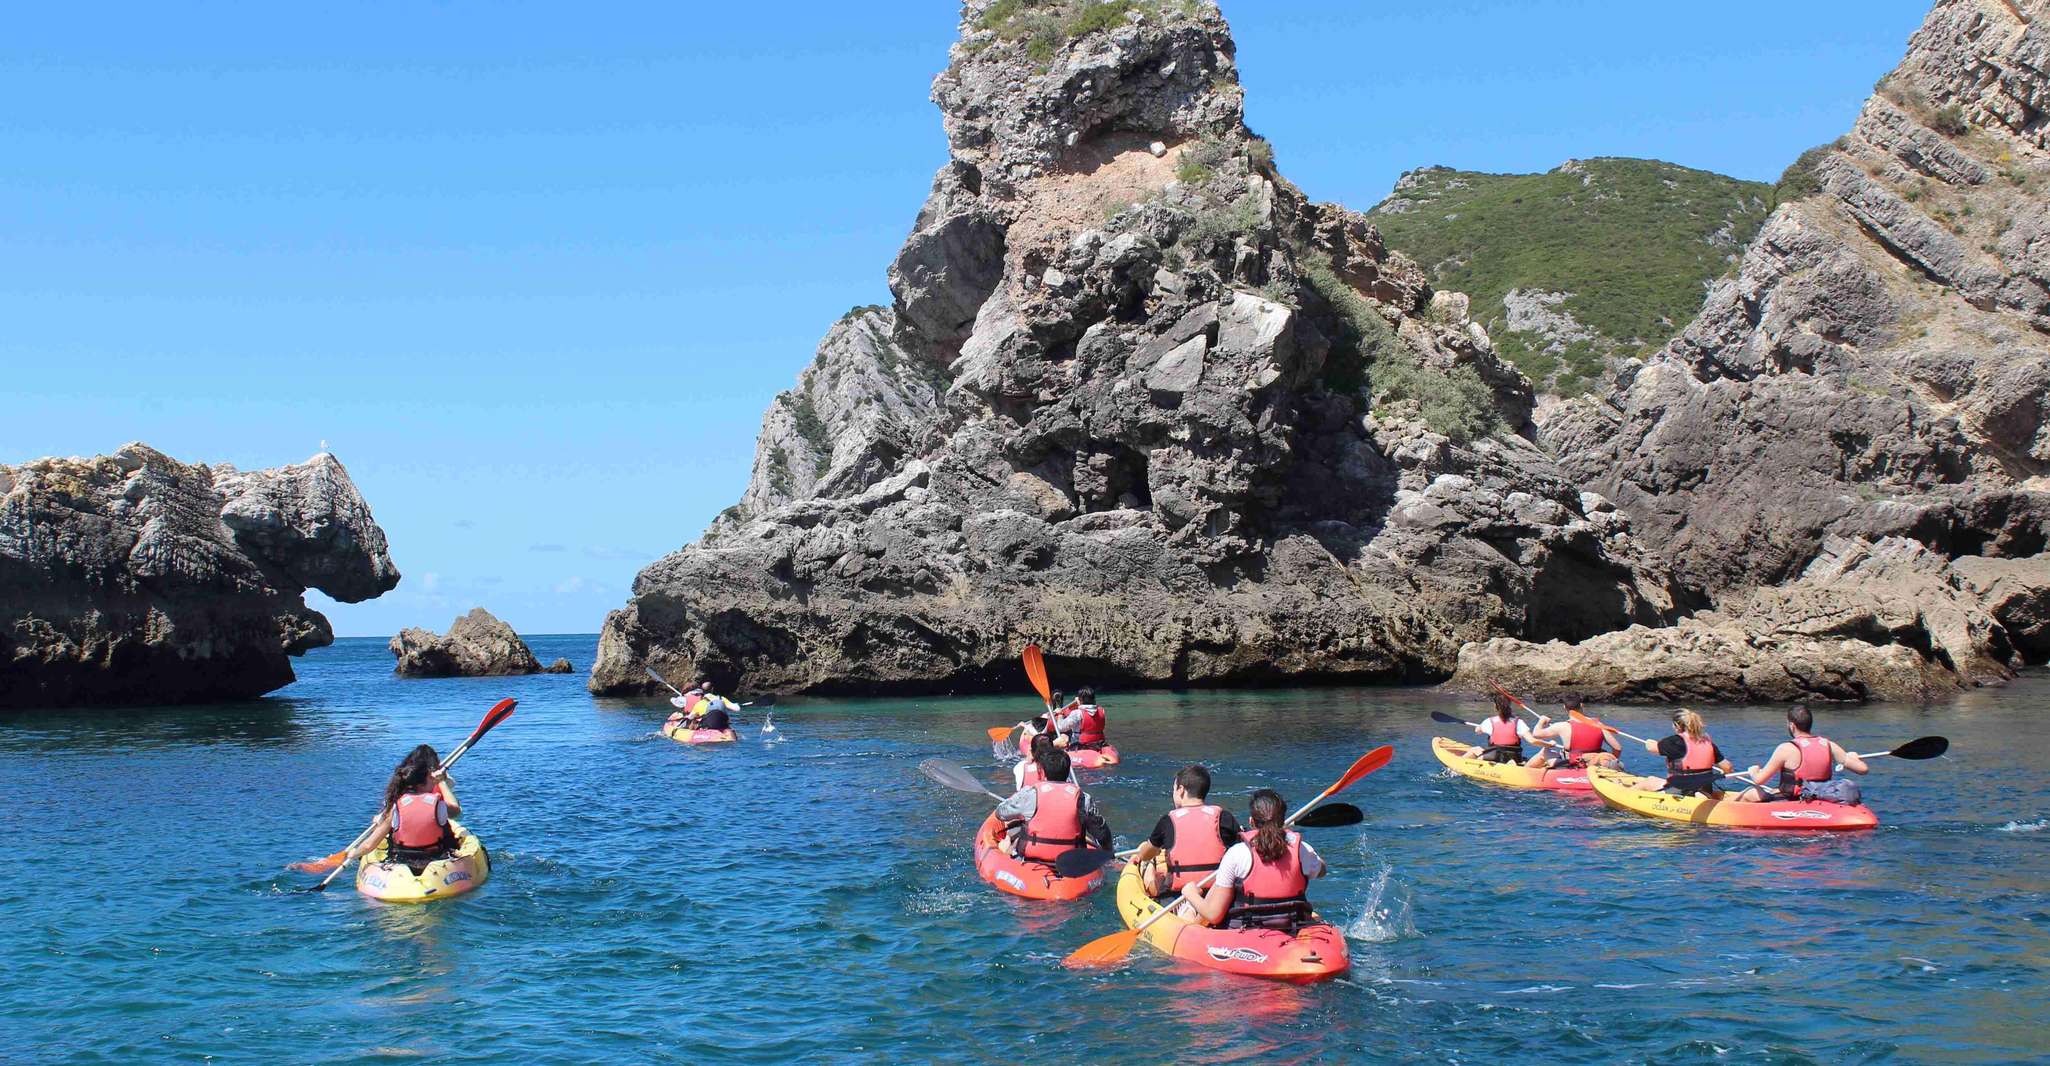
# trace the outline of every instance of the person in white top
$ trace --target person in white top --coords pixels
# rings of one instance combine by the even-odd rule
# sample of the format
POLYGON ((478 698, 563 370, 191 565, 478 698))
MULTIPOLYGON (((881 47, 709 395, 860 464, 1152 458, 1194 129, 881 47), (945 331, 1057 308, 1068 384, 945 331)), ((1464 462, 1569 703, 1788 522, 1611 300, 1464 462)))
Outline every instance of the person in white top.
POLYGON ((1287 810, 1283 798, 1271 789, 1256 790, 1249 803, 1249 820, 1254 829, 1225 852, 1214 881, 1204 889, 1198 884, 1187 884, 1182 892, 1204 924, 1213 926, 1293 928, 1310 919, 1312 912, 1306 893, 1308 882, 1325 875, 1329 868, 1309 844, 1286 826, 1287 810))

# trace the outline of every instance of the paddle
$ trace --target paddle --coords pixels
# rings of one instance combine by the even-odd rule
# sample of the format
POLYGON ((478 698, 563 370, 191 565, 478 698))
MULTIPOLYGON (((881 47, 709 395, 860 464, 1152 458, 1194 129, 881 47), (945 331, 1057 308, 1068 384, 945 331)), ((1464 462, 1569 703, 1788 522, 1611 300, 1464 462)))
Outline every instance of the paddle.
POLYGON ((1569 711, 1571 721, 1589 725, 1639 743, 1649 743, 1645 739, 1635 736, 1615 727, 1608 725, 1577 710, 1569 711))
MULTIPOLYGON (((1949 740, 1942 736, 1925 736, 1904 743, 1890 750, 1870 753, 1855 753, 1860 760, 1892 757, 1910 761, 1932 760, 1948 752, 1949 740)), ((1731 773, 1724 776, 1766 787, 1745 773, 1731 773)), ((1839 763, 1835 768, 1840 771, 1843 767, 1839 763)))
MULTIPOLYGON (((1478 729, 1478 724, 1456 717, 1440 711, 1432 711, 1431 716, 1434 721, 1446 724, 1459 724, 1478 729)), ((1532 742, 1538 746, 1557 749, 1561 747, 1557 742, 1533 737, 1532 742)))
MULTIPOLYGON (((517 703, 516 699, 506 698, 493 705, 470 735, 437 768, 437 774, 445 774, 485 734, 512 715, 517 703)), ((381 811, 379 815, 345 850, 309 863, 299 864, 295 867, 312 872, 333 863, 333 868, 324 879, 304 892, 322 892, 346 866, 347 853, 363 843, 371 834, 384 815, 381 811)))
POLYGON ((1052 711, 1052 693, 1042 651, 1035 643, 1028 643, 1023 653, 1023 663, 1030 682, 1042 699, 1048 710, 1052 711))
POLYGON ((685 693, 678 689, 658 673, 651 667, 645 667, 646 671, 648 675, 675 693, 677 699, 684 699, 685 693))
MULTIPOLYGON (((1169 913, 1177 909, 1182 901, 1161 908, 1144 922, 1133 928, 1101 937, 1082 946, 1063 960, 1063 965, 1072 968, 1114 965, 1127 957, 1146 929, 1169 913)), ((1287 819, 1285 825, 1292 826, 1325 800, 1364 777, 1386 766, 1394 754, 1392 746, 1384 745, 1364 754, 1332 785, 1287 819)), ((1199 882, 1199 888, 1207 888, 1217 875, 1214 871, 1199 882)))
POLYGON ((1021 722, 1011 726, 1003 727, 990 727, 987 732, 992 742, 1001 742, 1007 739, 1012 731, 1022 727, 1025 723, 1021 722))
POLYGON ((1001 802, 1007 798, 993 793, 978 779, 963 768, 940 759, 935 758, 922 761, 917 768, 930 779, 948 788, 963 792, 983 794, 1001 802))
MULTIPOLYGON (((1079 848, 1062 853, 1053 864, 1058 877, 1069 878, 1084 876, 1114 861, 1130 857, 1130 852, 1121 853, 1091 848, 1079 848)), ((1361 824, 1364 820, 1364 812, 1352 804, 1333 803, 1320 807, 1308 813, 1295 823, 1297 828, 1333 828, 1361 824)))

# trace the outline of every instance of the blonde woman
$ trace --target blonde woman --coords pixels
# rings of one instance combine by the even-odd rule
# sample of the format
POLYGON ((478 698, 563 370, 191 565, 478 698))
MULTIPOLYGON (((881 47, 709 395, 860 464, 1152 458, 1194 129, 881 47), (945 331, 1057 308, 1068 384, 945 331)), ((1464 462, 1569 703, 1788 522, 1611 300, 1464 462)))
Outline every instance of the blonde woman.
POLYGON ((1697 794, 1718 799, 1715 784, 1720 775, 1729 773, 1733 767, 1709 736, 1701 715, 1690 709, 1681 709, 1673 715, 1674 734, 1656 741, 1645 741, 1646 751, 1666 758, 1668 769, 1666 776, 1639 778, 1636 788, 1647 791, 1667 791, 1679 795, 1697 794))

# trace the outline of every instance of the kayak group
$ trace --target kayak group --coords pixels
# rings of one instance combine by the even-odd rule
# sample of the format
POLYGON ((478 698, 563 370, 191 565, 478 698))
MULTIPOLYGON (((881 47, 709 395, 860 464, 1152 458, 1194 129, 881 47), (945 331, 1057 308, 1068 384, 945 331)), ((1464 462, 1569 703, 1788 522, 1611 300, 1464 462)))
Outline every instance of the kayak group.
MULTIPOLYGON (((1250 795, 1244 821, 1210 798, 1213 777, 1203 765, 1184 766, 1171 779, 1168 807, 1137 848, 1115 853, 1113 832, 1076 772, 1119 763, 1108 734, 1109 716, 1088 687, 1065 703, 1048 687, 1038 647, 1027 646, 1025 661, 1046 713, 989 734, 1008 751, 1011 731, 1020 732, 1010 795, 998 796, 964 768, 930 758, 919 769, 938 783, 998 801, 974 835, 973 854, 978 876, 1004 893, 1037 900, 1076 900, 1101 888, 1107 868, 1122 863, 1115 897, 1126 931, 1099 938, 1067 957, 1069 965, 1096 965, 1122 959, 1141 937, 1170 956, 1229 972, 1294 981, 1315 981, 1346 971, 1349 961, 1343 934, 1313 910, 1308 887, 1330 868, 1297 830, 1360 824, 1360 808, 1325 801, 1390 761, 1393 749, 1385 744, 1358 757, 1339 780, 1291 815, 1281 794, 1263 787, 1250 795)), ((1594 793, 1615 808, 1695 824, 1762 829, 1861 829, 1878 824, 1850 774, 1865 775, 1871 758, 1929 759, 1948 749, 1944 737, 1926 737, 1863 756, 1815 732, 1814 714, 1801 704, 1786 711, 1786 736, 1763 762, 1739 774, 1693 709, 1675 711, 1672 734, 1653 741, 1588 716, 1578 696, 1564 699, 1565 716, 1554 721, 1497 686, 1489 717, 1474 723, 1434 710, 1433 720, 1467 725, 1481 742, 1435 737, 1432 751, 1452 772, 1515 788, 1594 793), (1639 777, 1622 769, 1627 740, 1665 761, 1665 773, 1639 777)), ((489 852, 457 819, 463 813, 449 770, 483 735, 513 713, 515 700, 501 700, 445 761, 428 744, 413 748, 388 776, 377 817, 345 850, 294 867, 329 875, 310 891, 322 890, 353 861, 358 891, 385 902, 422 902, 471 892, 490 876, 489 852)), ((736 741, 731 703, 706 680, 678 693, 662 734, 691 745, 736 741)))
POLYGON ((1655 740, 1637 737, 1586 714, 1579 696, 1564 699, 1565 717, 1555 721, 1498 687, 1489 718, 1470 723, 1441 712, 1432 712, 1434 720, 1467 725, 1484 739, 1477 744, 1441 737, 1433 741, 1434 754, 1452 771, 1479 780, 1517 788, 1596 793, 1609 806, 1658 818, 1727 827, 1763 829, 1863 829, 1877 826, 1877 816, 1862 803, 1862 788, 1845 771, 1862 776, 1870 771, 1866 759, 1883 755, 1906 759, 1934 758, 1948 748, 1944 737, 1923 737, 1886 752, 1862 756, 1815 732, 1814 712, 1797 703, 1784 714, 1787 739, 1778 743, 1766 760, 1739 773, 1710 735, 1701 713, 1683 707, 1672 714, 1672 734, 1655 740), (1621 764, 1627 740, 1665 761, 1665 773, 1646 776, 1628 774, 1621 764), (1535 726, 1516 715, 1518 708, 1535 720, 1535 726))

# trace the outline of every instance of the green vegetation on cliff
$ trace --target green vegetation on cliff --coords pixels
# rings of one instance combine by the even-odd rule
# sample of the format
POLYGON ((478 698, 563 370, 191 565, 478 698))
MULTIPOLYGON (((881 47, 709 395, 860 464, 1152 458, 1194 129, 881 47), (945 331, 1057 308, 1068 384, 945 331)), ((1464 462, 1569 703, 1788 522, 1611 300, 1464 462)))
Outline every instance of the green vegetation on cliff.
POLYGON ((1540 389, 1571 395, 1583 389, 1609 355, 1628 356, 1655 350, 1694 317, 1703 301, 1706 283, 1723 273, 1760 228, 1773 200, 1773 187, 1656 161, 1603 158, 1572 162, 1543 174, 1505 175, 1429 168, 1404 175, 1391 196, 1369 212, 1389 246, 1419 261, 1439 288, 1467 292, 1473 299, 1473 315, 1488 329, 1502 355, 1522 369, 1540 389))

